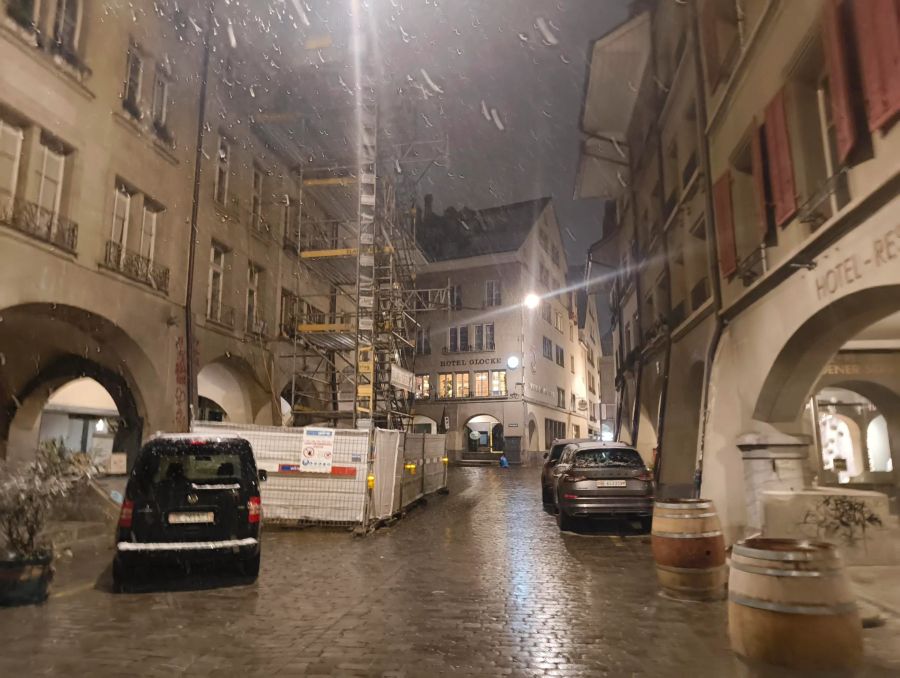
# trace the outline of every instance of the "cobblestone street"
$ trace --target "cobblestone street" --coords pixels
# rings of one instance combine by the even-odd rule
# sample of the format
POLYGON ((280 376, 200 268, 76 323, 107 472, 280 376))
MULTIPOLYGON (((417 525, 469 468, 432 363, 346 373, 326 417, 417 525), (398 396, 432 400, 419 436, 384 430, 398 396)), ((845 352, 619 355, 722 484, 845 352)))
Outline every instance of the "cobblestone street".
MULTIPOLYGON (((151 591, 119 595, 110 594, 109 549, 63 564, 51 598, 44 606, 0 610, 0 635, 3 639, 0 675, 188 675, 540 676, 728 676, 745 674, 727 647, 725 604, 683 604, 658 596, 648 538, 625 527, 560 535, 554 520, 539 504, 537 469, 459 468, 451 471, 449 496, 435 497, 394 526, 362 539, 337 531, 267 531, 259 584, 247 585, 217 576, 214 588, 201 588, 211 578, 199 574, 176 588, 157 586, 151 591)), ((890 617, 884 626, 866 631, 867 676, 897 675, 897 621, 890 617)))

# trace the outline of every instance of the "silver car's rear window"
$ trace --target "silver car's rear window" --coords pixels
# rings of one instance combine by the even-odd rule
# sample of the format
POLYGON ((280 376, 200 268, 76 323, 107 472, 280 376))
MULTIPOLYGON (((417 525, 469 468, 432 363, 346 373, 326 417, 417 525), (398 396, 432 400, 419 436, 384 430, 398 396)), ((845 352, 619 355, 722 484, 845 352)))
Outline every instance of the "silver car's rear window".
POLYGON ((584 468, 617 467, 639 468, 644 466, 643 460, 635 450, 629 449, 590 449, 578 451, 575 456, 573 463, 575 467, 584 468))

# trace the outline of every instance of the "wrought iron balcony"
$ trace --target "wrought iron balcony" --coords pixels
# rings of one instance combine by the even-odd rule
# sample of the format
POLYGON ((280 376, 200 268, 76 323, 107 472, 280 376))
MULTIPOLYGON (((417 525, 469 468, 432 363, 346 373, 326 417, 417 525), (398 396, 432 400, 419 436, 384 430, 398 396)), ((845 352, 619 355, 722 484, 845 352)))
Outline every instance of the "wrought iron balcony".
POLYGON ((127 277, 147 285, 157 290, 167 294, 169 286, 169 269, 133 251, 123 248, 120 243, 113 241, 107 241, 105 253, 104 266, 121 273, 127 277))
POLYGON ((0 203, 0 223, 27 235, 74 254, 77 246, 78 226, 75 222, 68 219, 55 212, 41 207, 33 203, 16 198, 10 203, 0 203))
POLYGON ((207 319, 217 324, 231 328, 235 327, 235 309, 232 307, 213 300, 207 307, 207 319))

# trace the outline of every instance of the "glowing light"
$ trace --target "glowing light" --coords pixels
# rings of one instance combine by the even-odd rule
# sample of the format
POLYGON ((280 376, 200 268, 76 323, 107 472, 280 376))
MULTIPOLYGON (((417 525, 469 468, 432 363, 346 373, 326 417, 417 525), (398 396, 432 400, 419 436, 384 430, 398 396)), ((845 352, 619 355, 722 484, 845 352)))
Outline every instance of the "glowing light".
POLYGON ((538 295, 534 293, 530 293, 525 296, 524 302, 524 306, 530 310, 534 310, 538 307, 540 303, 540 299, 538 295))
POLYGON ((519 366, 520 362, 519 358, 516 356, 510 356, 507 361, 507 367, 510 369, 515 369, 519 366))

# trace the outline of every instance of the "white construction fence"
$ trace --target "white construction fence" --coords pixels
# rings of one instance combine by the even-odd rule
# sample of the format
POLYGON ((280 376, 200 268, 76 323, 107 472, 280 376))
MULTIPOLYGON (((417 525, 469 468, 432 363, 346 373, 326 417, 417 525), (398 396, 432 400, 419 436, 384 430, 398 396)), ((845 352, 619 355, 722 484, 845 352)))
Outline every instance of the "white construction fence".
POLYGON ((313 427, 293 428, 195 421, 191 431, 204 434, 237 435, 248 440, 252 446, 257 467, 267 472, 268 480, 260 485, 264 522, 304 525, 315 524, 365 526, 390 518, 424 496, 447 488, 447 459, 445 451, 445 435, 410 433, 377 429, 372 436, 365 430, 313 427))

